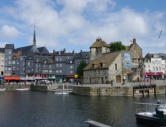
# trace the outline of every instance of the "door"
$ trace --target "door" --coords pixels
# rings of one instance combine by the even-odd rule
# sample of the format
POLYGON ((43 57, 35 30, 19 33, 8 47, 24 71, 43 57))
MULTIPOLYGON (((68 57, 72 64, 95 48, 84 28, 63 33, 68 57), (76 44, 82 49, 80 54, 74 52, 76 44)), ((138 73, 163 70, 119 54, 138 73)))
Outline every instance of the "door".
POLYGON ((116 81, 117 83, 121 83, 121 75, 116 75, 116 81))

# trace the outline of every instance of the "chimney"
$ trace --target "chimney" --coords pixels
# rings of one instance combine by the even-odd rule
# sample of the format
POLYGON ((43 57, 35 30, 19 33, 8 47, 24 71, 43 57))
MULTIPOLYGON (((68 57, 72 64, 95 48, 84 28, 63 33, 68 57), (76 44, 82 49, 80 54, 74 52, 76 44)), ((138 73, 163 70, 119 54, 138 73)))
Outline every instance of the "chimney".
POLYGON ((134 37, 133 42, 134 46, 136 43, 136 39, 134 37))

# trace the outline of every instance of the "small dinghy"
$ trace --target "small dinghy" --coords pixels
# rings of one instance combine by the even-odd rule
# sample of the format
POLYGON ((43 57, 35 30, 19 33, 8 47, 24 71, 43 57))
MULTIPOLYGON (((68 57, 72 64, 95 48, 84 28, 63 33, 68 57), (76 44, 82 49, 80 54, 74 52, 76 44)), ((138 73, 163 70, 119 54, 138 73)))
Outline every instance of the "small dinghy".
POLYGON ((0 92, 2 92, 6 91, 6 88, 0 88, 0 92))
POLYGON ((15 90, 19 91, 27 91, 31 89, 28 88, 19 88, 15 90))

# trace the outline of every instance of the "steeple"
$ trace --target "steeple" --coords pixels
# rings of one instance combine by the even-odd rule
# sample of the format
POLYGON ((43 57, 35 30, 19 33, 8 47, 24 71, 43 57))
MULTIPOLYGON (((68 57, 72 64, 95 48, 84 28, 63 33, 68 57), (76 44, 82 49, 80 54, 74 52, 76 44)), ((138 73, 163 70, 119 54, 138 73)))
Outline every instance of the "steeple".
POLYGON ((36 35, 35 30, 35 26, 34 24, 34 29, 33 42, 33 46, 36 46, 36 35))

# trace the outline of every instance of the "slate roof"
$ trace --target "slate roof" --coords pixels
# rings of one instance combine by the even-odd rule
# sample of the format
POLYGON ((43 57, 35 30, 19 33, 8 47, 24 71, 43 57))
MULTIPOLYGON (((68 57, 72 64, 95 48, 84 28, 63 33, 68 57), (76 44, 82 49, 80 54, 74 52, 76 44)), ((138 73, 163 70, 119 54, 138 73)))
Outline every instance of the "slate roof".
POLYGON ((0 52, 3 53, 4 52, 4 48, 0 48, 0 52))
POLYGON ((56 51, 55 54, 55 56, 73 56, 74 54, 74 53, 62 51, 56 51))
POLYGON ((90 52, 82 52, 78 53, 75 53, 75 58, 89 58, 90 56, 90 52))
POLYGON ((106 42, 101 39, 96 39, 96 41, 92 44, 90 48, 94 48, 105 47, 109 47, 109 46, 106 42))
POLYGON ((48 49, 45 47, 41 47, 37 48, 41 54, 43 54, 48 55, 49 53, 48 49))
MULTIPOLYGON (((153 58, 155 54, 153 53, 150 53, 146 54, 145 58, 148 59, 149 59, 153 58)), ((164 60, 166 60, 166 54, 162 53, 158 53, 157 55, 164 60)))
POLYGON ((5 47, 5 49, 14 49, 14 44, 6 44, 5 47))
POLYGON ((33 55, 37 53, 40 53, 38 49, 37 50, 36 46, 31 45, 29 46, 22 47, 15 49, 14 53, 15 52, 21 51, 21 55, 24 56, 33 55))
POLYGON ((84 69, 85 70, 92 70, 101 69, 105 69, 109 67, 115 59, 121 52, 115 52, 106 54, 105 55, 98 58, 92 61, 91 62, 91 63, 87 65, 84 69), (101 68, 101 64, 102 62, 102 66, 101 68))

